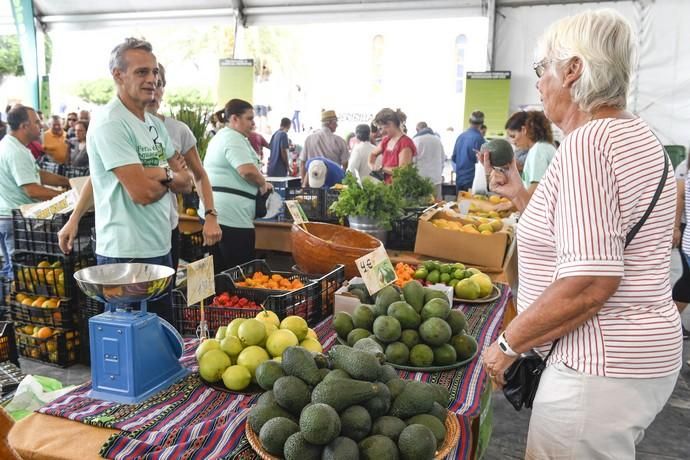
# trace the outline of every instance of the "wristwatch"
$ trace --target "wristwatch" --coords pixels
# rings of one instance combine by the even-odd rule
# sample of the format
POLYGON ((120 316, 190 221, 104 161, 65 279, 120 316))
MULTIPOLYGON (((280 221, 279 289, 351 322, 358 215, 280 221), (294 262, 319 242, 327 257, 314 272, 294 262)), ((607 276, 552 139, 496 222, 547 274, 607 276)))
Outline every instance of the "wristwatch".
POLYGON ((209 209, 205 210, 204 216, 212 215, 216 217, 218 216, 218 214, 216 210, 211 208, 212 209, 209 209))
POLYGON ((505 330, 498 338, 498 343, 499 347, 503 353, 510 357, 517 357, 520 355, 514 351, 510 346, 507 341, 505 337, 505 330))
POLYGON ((173 181, 174 175, 173 170, 169 167, 165 167, 164 170, 165 170, 166 178, 162 183, 167 186, 173 181))

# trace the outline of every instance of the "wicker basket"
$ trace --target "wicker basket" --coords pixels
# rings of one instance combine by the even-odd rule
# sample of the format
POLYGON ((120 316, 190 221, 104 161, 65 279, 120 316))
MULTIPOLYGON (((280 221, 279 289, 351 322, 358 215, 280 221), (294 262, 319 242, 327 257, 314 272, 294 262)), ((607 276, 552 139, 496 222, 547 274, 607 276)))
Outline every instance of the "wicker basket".
MULTIPOLYGON (((444 441, 440 448, 436 451, 435 460, 441 460, 445 458, 458 443, 460 436, 460 428, 458 419, 455 413, 449 412, 445 422, 446 434, 444 441)), ((280 460, 282 457, 273 456, 263 449, 258 435, 251 428, 247 422, 245 428, 245 433, 250 445, 262 460, 280 460)))

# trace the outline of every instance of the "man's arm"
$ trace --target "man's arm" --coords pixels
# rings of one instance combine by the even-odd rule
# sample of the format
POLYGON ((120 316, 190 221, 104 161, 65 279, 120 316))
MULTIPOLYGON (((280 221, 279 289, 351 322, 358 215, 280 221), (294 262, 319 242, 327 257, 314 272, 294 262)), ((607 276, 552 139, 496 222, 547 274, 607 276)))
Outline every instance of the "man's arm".
POLYGON ((178 193, 190 193, 193 189, 193 182, 194 178, 187 168, 187 165, 184 157, 177 152, 168 160, 168 164, 174 173, 173 181, 169 186, 171 191, 178 193))
POLYGON ((69 181, 66 177, 55 174, 43 170, 39 171, 39 175, 42 184, 47 185, 65 187, 69 188, 69 181))
POLYGON ((80 220, 87 210, 93 207, 93 188, 90 176, 82 187, 74 209, 67 222, 58 233, 59 247, 65 254, 69 254, 73 247, 73 243, 78 231, 78 226, 80 220))
MULTIPOLYGON (((184 156, 187 164, 193 176, 197 191, 199 191, 200 198, 205 210, 215 209, 211 183, 200 159, 197 149, 194 145, 184 156)), ((210 246, 220 241, 222 233, 217 221, 217 217, 212 214, 209 214, 204 217, 204 223, 203 232, 205 245, 210 246)))
POLYGON ((146 171, 141 163, 135 163, 117 167, 112 170, 131 198, 136 204, 145 205, 151 204, 158 201, 167 193, 168 189, 163 183, 166 179, 164 168, 145 168, 152 171, 146 171))
POLYGON ((59 191, 48 188, 36 183, 30 183, 22 186, 23 189, 28 196, 33 200, 41 201, 45 201, 54 198, 62 193, 59 191))

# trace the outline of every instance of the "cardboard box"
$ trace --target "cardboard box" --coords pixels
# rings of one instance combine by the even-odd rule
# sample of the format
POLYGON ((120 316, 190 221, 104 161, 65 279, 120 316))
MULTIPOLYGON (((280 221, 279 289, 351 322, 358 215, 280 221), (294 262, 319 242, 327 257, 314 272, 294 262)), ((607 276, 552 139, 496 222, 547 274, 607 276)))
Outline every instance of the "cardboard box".
POLYGON ((500 271, 504 263, 508 249, 512 240, 512 233, 506 228, 491 235, 476 234, 440 228, 433 225, 430 220, 438 218, 466 223, 468 218, 447 209, 440 210, 430 210, 419 218, 415 247, 415 253, 451 261, 455 261, 477 266, 485 267, 490 270, 500 271))

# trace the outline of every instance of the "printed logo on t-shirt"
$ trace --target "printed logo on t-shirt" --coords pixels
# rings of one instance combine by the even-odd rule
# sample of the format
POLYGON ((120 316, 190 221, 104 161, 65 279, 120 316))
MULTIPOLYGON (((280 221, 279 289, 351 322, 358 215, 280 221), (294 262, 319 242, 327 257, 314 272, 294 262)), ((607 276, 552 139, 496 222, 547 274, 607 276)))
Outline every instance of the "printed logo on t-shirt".
POLYGON ((149 125, 149 133, 151 134, 153 142, 153 146, 137 145, 137 152, 141 162, 144 167, 157 167, 166 162, 165 154, 163 145, 159 141, 159 136, 157 128, 153 125, 149 125))

